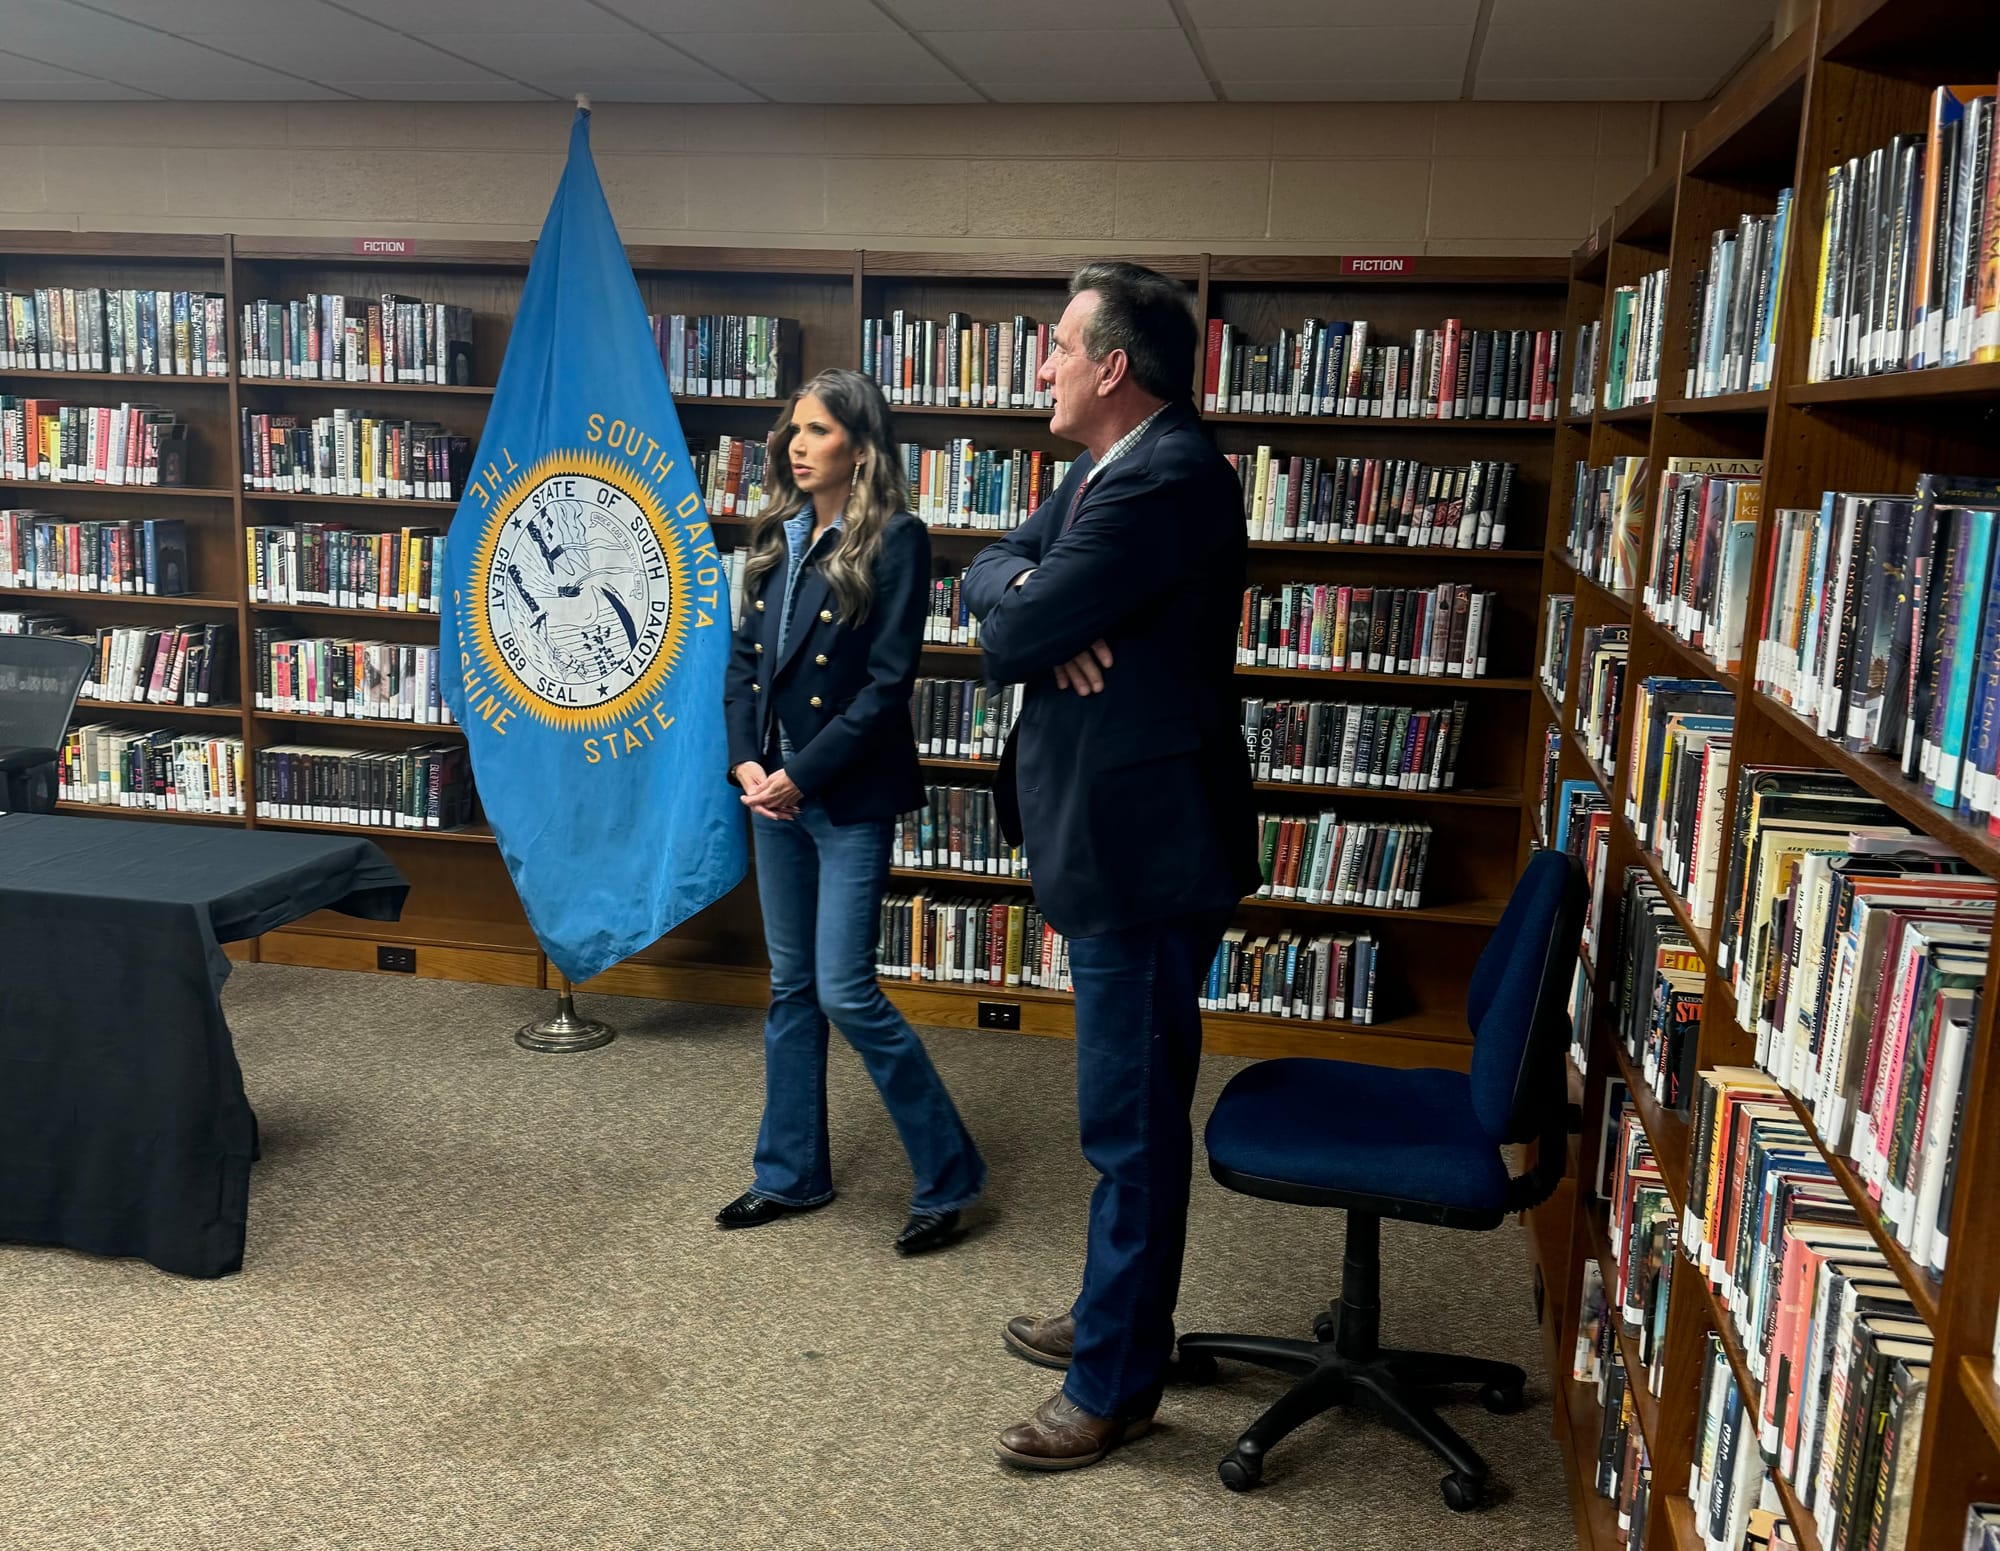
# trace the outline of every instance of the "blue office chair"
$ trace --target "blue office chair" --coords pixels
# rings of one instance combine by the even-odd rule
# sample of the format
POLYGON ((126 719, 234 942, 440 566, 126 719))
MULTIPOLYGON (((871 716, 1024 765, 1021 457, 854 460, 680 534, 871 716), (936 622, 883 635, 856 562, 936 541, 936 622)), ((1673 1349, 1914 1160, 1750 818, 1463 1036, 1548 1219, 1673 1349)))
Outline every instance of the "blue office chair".
POLYGON ((1195 1381, 1212 1375, 1216 1358, 1231 1358, 1298 1375, 1298 1381, 1248 1429, 1218 1468, 1225 1485, 1243 1492, 1261 1481, 1265 1455, 1279 1440, 1327 1408, 1359 1401, 1439 1454, 1452 1468, 1441 1484, 1446 1504, 1460 1512, 1483 1506, 1487 1464, 1434 1410, 1423 1393, 1450 1385, 1479 1385, 1481 1401, 1496 1414, 1521 1409, 1526 1375, 1516 1366, 1477 1358, 1386 1348, 1379 1344, 1379 1225, 1384 1216, 1470 1230, 1492 1230, 1516 1212, 1546 1200, 1564 1175, 1572 1115, 1563 1068, 1570 1030, 1567 1007, 1580 943, 1585 897, 1581 866, 1565 853, 1543 850, 1531 859, 1473 973, 1466 1003, 1474 1041, 1470 1072, 1396 1069, 1318 1058, 1267 1059, 1236 1074, 1220 1094, 1205 1130, 1211 1173, 1227 1189, 1266 1199, 1345 1210, 1348 1214, 1341 1296, 1314 1320, 1315 1342, 1225 1334, 1186 1334, 1178 1343, 1183 1373, 1195 1381), (1535 1163, 1521 1176, 1509 1177, 1501 1145, 1536 1141, 1535 1163))
POLYGON ((0 811, 50 812, 56 807, 59 785, 57 763, 80 688, 97 654, 89 643, 65 637, 0 634, 0 811))

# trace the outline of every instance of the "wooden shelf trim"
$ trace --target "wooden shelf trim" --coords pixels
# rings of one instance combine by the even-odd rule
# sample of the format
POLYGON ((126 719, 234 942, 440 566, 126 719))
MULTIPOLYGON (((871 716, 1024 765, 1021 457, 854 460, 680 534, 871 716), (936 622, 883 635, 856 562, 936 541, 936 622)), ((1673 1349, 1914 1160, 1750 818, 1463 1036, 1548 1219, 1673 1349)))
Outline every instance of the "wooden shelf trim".
POLYGON ((66 604, 108 604, 148 607, 234 610, 237 599, 205 594, 160 595, 60 589, 31 589, 0 586, 0 604, 15 598, 57 601, 66 604))

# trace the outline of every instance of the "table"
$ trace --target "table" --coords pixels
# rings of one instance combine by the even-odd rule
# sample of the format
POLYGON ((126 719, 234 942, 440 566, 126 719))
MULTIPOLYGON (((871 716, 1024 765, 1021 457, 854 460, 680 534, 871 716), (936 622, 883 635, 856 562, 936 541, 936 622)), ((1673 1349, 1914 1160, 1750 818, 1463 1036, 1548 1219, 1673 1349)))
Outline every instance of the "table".
POLYGON ((195 1277, 231 1275, 242 1267, 256 1126, 219 999, 231 965, 219 944, 259 935, 323 907, 377 921, 398 919, 410 886, 377 845, 366 838, 190 826, 168 822, 10 813, 0 816, 0 1240, 67 1247, 99 1255, 140 1257, 164 1271, 195 1277))

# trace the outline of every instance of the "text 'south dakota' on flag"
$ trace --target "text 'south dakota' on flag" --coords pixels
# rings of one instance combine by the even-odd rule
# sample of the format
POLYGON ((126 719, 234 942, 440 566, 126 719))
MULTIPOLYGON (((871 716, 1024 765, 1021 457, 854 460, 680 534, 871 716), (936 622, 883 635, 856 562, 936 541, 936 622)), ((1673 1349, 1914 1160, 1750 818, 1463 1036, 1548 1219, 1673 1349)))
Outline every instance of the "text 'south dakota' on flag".
POLYGON ((449 705, 468 736, 476 786, 529 920, 550 960, 579 982, 651 942, 734 887, 746 870, 742 811, 727 781, 721 683, 730 637, 729 591, 639 292, 592 164, 586 109, 575 116, 566 167, 536 248, 475 463, 450 529, 441 629, 449 705))

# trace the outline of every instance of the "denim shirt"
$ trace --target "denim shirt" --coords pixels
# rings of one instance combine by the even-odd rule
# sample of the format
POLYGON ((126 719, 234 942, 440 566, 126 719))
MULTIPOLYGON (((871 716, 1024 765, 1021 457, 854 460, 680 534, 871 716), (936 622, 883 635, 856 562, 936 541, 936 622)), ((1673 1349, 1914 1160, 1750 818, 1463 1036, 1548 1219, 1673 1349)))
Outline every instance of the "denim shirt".
MULTIPOLYGON (((816 517, 814 509, 808 506, 785 523, 785 533, 788 549, 788 567, 785 590, 781 607, 778 658, 782 661, 795 606, 798 581, 807 561, 830 542, 829 536, 844 531, 844 515, 838 517, 816 544, 810 540, 816 517)), ((788 735, 779 724, 780 756, 787 759, 794 753, 788 735)))

